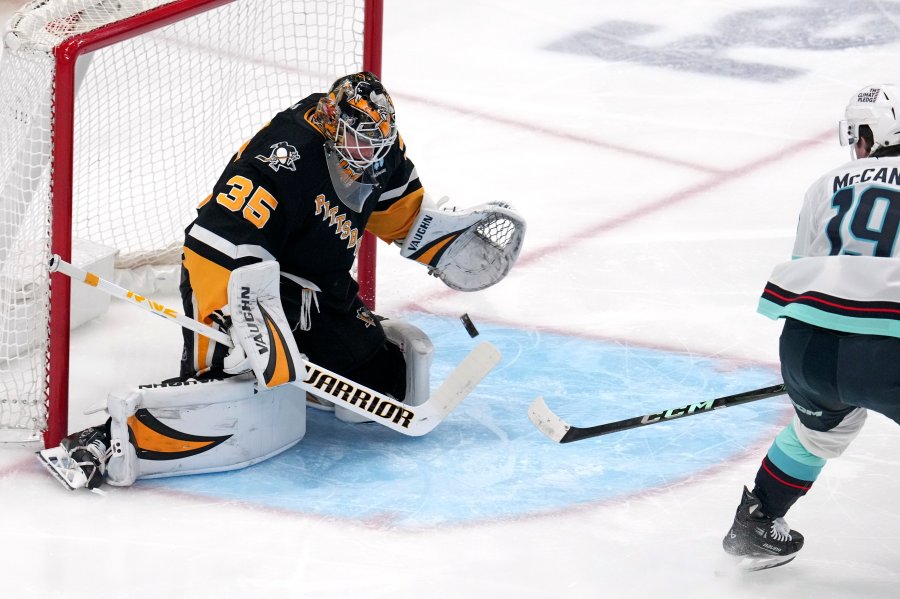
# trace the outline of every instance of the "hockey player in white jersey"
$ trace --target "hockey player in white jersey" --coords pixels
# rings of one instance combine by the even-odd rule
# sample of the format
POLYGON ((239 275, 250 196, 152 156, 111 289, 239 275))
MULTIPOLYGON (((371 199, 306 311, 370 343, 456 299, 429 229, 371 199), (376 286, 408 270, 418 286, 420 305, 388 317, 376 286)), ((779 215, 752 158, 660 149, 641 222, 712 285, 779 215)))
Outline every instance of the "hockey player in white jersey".
POLYGON ((780 341, 780 357, 783 379, 796 412, 792 422, 776 436, 757 473, 752 492, 745 488, 732 526, 722 543, 726 552, 740 558, 747 569, 767 568, 790 562, 803 545, 804 537, 789 527, 783 518, 793 504, 809 491, 828 459, 838 457, 859 433, 870 408, 900 423, 900 274, 900 142, 900 86, 881 84, 868 86, 854 94, 839 125, 840 143, 850 147, 852 161, 824 174, 808 189, 801 209, 792 260, 776 266, 759 302, 759 312, 773 319, 786 319, 780 341))

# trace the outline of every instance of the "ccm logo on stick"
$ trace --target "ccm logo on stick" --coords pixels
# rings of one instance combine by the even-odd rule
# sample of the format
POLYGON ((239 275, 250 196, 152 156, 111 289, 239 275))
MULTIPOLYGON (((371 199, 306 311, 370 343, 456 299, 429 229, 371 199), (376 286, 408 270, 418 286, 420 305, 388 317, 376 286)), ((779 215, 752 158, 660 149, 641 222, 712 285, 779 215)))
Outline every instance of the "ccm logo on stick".
POLYGON ((647 415, 642 418, 641 423, 644 424, 654 422, 665 419, 671 419, 689 415, 699 411, 714 409, 714 400, 707 401, 689 405, 682 408, 672 408, 660 413, 647 415))

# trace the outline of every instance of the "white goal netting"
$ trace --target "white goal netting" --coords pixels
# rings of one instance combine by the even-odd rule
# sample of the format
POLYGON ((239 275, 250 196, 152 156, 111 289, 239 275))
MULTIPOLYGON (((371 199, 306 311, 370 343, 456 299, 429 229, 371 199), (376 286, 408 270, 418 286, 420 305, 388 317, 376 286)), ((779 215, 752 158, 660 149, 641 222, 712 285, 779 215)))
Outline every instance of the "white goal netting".
POLYGON ((32 441, 47 427, 50 282, 47 267, 54 235, 59 236, 61 205, 68 197, 60 176, 71 153, 71 236, 114 249, 118 269, 179 262, 184 229, 193 217, 195 207, 209 192, 230 156, 274 114, 314 91, 324 91, 336 77, 363 68, 365 0, 175 0, 37 0, 27 5, 8 23, 0 68, 0 440, 32 441), (76 62, 74 114, 56 100, 63 85, 56 57, 60 43, 81 33, 125 31, 125 39, 80 56, 76 62), (158 29, 145 25, 164 10, 172 22, 158 29), (56 131, 70 116, 73 122, 73 143, 56 131))

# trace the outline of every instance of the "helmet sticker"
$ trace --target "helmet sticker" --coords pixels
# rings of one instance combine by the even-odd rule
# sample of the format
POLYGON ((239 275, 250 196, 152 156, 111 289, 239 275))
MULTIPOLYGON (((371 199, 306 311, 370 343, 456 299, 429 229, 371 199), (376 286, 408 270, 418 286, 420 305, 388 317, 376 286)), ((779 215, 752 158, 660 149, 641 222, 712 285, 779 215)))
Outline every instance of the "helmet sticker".
POLYGON ((877 101, 878 97, 881 92, 881 88, 869 88, 858 93, 857 102, 862 103, 873 103, 877 101))
POLYGON ((852 95, 844 113, 844 119, 839 121, 839 140, 842 146, 850 146, 851 159, 858 159, 860 152, 865 152, 867 156, 883 156, 886 149, 900 146, 900 88, 892 84, 882 83, 865 86, 852 95), (857 147, 861 139, 865 141, 865 145, 857 147))

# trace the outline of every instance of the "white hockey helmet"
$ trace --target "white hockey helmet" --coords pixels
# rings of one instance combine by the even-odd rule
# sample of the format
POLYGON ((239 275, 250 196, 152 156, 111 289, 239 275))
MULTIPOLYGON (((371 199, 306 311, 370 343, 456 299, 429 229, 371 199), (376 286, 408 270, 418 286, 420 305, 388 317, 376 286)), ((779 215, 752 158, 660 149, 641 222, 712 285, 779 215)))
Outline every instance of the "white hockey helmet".
MULTIPOLYGON (((874 84, 861 89, 853 95, 845 111, 845 118, 839 122, 839 140, 841 145, 854 147, 860 137, 860 127, 864 125, 871 131, 873 144, 870 151, 872 153, 881 148, 900 145, 900 88, 892 84, 874 84)), ((855 159, 856 153, 851 148, 851 156, 855 159)))

